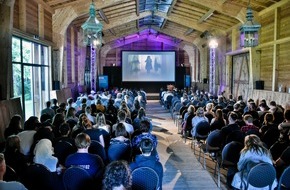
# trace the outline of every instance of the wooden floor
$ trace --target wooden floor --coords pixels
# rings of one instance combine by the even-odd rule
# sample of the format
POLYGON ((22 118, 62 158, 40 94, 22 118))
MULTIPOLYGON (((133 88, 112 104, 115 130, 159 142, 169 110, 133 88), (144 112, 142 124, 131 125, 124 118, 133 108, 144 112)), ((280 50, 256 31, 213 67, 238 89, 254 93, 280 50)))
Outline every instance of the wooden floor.
MULTIPOLYGON (((158 138, 158 151, 160 156, 160 160, 163 166, 164 171, 163 184, 163 190, 179 190, 192 189, 196 190, 200 189, 204 190, 227 189, 224 184, 225 182, 225 178, 223 174, 221 180, 221 188, 218 188, 216 182, 217 177, 213 175, 214 167, 214 163, 206 156, 206 161, 207 169, 203 168, 201 163, 197 160, 199 149, 196 149, 196 153, 194 155, 193 149, 191 149, 189 140, 185 143, 178 132, 177 128, 172 119, 169 110, 165 109, 161 106, 157 100, 149 100, 146 108, 147 116, 152 119, 153 125, 153 132, 158 138)), ((225 170, 221 172, 225 174, 225 170)))

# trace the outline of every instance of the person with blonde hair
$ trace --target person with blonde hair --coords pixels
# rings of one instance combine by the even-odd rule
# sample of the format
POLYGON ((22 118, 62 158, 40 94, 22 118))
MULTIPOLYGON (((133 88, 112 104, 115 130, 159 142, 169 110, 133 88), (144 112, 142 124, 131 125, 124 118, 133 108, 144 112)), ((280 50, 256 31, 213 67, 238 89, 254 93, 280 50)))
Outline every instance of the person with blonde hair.
MULTIPOLYGON (((239 161, 237 165, 238 169, 238 171, 234 176, 233 180, 231 184, 234 188, 239 189, 244 189, 247 182, 246 183, 247 177, 247 175, 251 168, 258 164, 262 162, 266 163, 273 164, 271 154, 268 149, 264 147, 263 143, 258 136, 257 136, 253 134, 246 136, 244 142, 244 147, 241 151, 239 161)), ((277 180, 275 180, 272 186, 272 190, 273 189, 277 186, 277 180)), ((251 185, 249 189, 254 189, 251 185)), ((264 189, 266 188, 262 188, 260 189, 264 189)))

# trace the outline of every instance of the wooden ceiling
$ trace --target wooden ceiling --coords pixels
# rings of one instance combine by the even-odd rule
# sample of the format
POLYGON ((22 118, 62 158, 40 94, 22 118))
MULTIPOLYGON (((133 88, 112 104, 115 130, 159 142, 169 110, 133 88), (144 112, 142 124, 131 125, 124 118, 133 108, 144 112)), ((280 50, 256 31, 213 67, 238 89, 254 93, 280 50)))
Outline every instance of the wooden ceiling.
MULTIPOLYGON (((124 38, 129 35, 137 34, 141 34, 145 31, 157 35, 163 35, 168 36, 175 40, 184 41, 191 43, 195 43, 201 40, 204 34, 210 34, 216 36, 222 35, 233 28, 245 21, 245 15, 249 0, 94 0, 96 7, 97 13, 97 19, 104 25, 104 40, 107 44, 112 41, 124 38)), ((92 1, 88 0, 42 0, 45 4, 53 10, 53 19, 61 21, 61 12, 73 12, 78 16, 71 22, 78 30, 88 17, 89 6, 92 1)), ((258 12, 260 12, 276 3, 280 3, 280 0, 250 0, 250 5, 254 12, 255 20, 257 20, 258 12)))

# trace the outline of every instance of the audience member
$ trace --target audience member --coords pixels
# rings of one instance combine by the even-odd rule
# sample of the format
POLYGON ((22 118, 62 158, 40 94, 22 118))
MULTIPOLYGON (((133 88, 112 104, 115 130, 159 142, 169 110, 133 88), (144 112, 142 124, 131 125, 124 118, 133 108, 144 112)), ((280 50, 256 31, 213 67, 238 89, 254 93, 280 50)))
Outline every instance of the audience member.
POLYGON ((21 132, 23 131, 21 124, 22 120, 22 117, 19 115, 14 115, 10 120, 10 122, 7 128, 5 129, 4 134, 5 140, 8 136, 12 135, 16 135, 21 132))
POLYGON ((91 176, 95 178, 100 178, 103 174, 104 165, 103 161, 100 156, 93 154, 88 153, 88 149, 90 145, 91 141, 90 137, 86 134, 85 133, 81 133, 76 136, 75 140, 75 144, 77 148, 77 152, 68 156, 65 163, 65 167, 68 168, 72 166, 78 166, 86 170, 90 175, 91 176))
POLYGON ((53 118, 54 114, 55 116, 55 112, 51 107, 51 103, 52 102, 48 101, 46 103, 46 109, 45 107, 42 111, 41 109, 41 115, 46 114, 48 114, 50 117, 50 119, 53 118))
POLYGON ((103 190, 130 190, 132 185, 132 180, 131 171, 127 162, 123 161, 114 161, 107 165, 104 175, 103 184, 103 190))
POLYGON ((241 126, 241 131, 245 133, 255 133, 256 133, 256 135, 259 130, 259 128, 253 124, 253 119, 252 115, 248 114, 244 116, 243 119, 246 125, 242 127, 241 126))
POLYGON ((204 109, 201 107, 199 107, 196 112, 196 116, 194 118, 193 116, 192 123, 192 128, 193 126, 191 133, 193 137, 197 137, 196 128, 195 128, 198 123, 202 121, 204 121, 208 122, 208 118, 204 116, 204 109))
POLYGON ((20 151, 20 140, 18 136, 16 135, 10 135, 6 140, 4 153, 6 160, 6 164, 13 168, 19 177, 21 177, 23 176, 23 172, 26 170, 27 166, 27 161, 25 157, 20 151))
POLYGON ((4 156, 1 152, 0 155, 0 189, 3 190, 27 190, 27 189, 24 185, 19 182, 13 181, 7 182, 3 180, 4 175, 6 171, 6 165, 4 156))
MULTIPOLYGON (((231 183, 234 188, 239 189, 244 189, 247 179, 247 175, 250 169, 254 166, 259 163, 264 162, 271 164, 273 164, 271 155, 268 149, 264 147, 262 142, 258 136, 252 134, 245 137, 244 147, 241 151, 240 160, 239 158, 238 167, 238 172, 234 176, 232 183, 231 183)), ((272 186, 272 190, 273 189, 277 186, 277 180, 275 180, 272 186)), ((254 188, 250 184, 250 189, 254 188)))
MULTIPOLYGON (((142 154, 136 156, 135 161, 130 164, 130 167, 132 171, 137 168, 140 167, 148 167, 153 169, 158 174, 159 178, 159 189, 161 190, 162 188, 163 169, 163 168, 162 164, 158 161, 157 161, 155 156, 151 154, 154 149, 154 144, 151 139, 143 138, 140 143, 140 150, 142 154)), ((145 178, 144 180, 146 180, 145 178)))
POLYGON ((53 156, 53 151, 52 142, 48 139, 41 139, 36 145, 34 151, 34 160, 33 158, 34 163, 41 164, 45 166, 49 169, 50 172, 56 172, 57 170, 57 166, 58 160, 57 158, 53 156))
POLYGON ((134 136, 133 140, 132 138, 133 157, 138 154, 140 154, 140 148, 142 139, 151 139, 154 148, 152 154, 153 155, 156 157, 156 160, 159 160, 159 157, 156 149, 157 147, 158 141, 156 136, 149 132, 150 127, 150 123, 147 121, 145 120, 141 122, 140 126, 140 130, 141 134, 134 136))

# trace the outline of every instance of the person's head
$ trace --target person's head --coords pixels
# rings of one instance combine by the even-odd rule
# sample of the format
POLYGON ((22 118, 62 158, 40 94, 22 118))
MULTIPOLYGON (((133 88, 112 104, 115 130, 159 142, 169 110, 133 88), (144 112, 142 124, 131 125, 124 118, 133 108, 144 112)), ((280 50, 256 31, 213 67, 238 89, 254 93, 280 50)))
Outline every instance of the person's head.
POLYGON ((286 110, 284 113, 284 117, 286 120, 290 120, 290 110, 286 110))
POLYGON ((215 112, 215 115, 217 119, 223 119, 223 113, 221 109, 217 109, 215 112))
POLYGON ((272 123, 274 120, 274 115, 271 113, 266 113, 264 117, 264 122, 265 124, 272 123))
POLYGON ((72 105, 73 101, 73 98, 68 98, 67 100, 67 104, 70 105, 72 105))
POLYGON ((259 104, 259 107, 261 111, 265 111, 267 108, 267 107, 266 103, 262 102, 259 104))
POLYGON ((141 119, 141 118, 146 116, 146 113, 144 108, 142 107, 141 107, 138 112, 138 118, 141 119))
POLYGON ((0 153, 0 180, 4 178, 3 177, 6 171, 6 167, 5 158, 3 153, 0 153))
POLYGON ((144 133, 145 133, 149 132, 150 128, 150 122, 146 120, 142 120, 140 123, 140 131, 144 133))
POLYGON ((120 110, 118 113, 118 120, 120 121, 124 121, 126 118, 126 114, 124 110, 120 110))
POLYGON ((229 115, 228 119, 229 121, 229 123, 235 123, 237 121, 238 117, 238 116, 235 112, 231 112, 229 115))
POLYGON ((244 147, 241 151, 241 153, 244 153, 250 150, 254 151, 262 155, 263 154, 268 153, 268 150, 264 147, 263 143, 257 135, 251 134, 252 135, 247 135, 245 138, 244 143, 244 147))
POLYGON ((55 126, 59 126, 66 121, 65 120, 65 119, 63 114, 59 113, 58 113, 56 114, 55 114, 52 120, 52 125, 55 126))
POLYGON ((44 159, 53 155, 53 149, 51 140, 47 139, 42 139, 40 140, 39 140, 34 149, 34 154, 35 156, 34 161, 38 164, 40 159, 44 159))
POLYGON ((127 137, 125 136, 127 136, 127 132, 125 127, 123 123, 118 123, 116 127, 115 134, 116 137, 121 136, 127 137))
POLYGON ((51 115, 50 115, 46 113, 45 113, 41 115, 40 118, 40 122, 42 123, 48 120, 51 120, 52 119, 51 115))
POLYGON ((22 117, 19 115, 17 114, 13 116, 12 117, 10 120, 9 126, 7 127, 12 128, 13 128, 17 130, 20 129, 21 129, 21 125, 22 117))
POLYGON ((86 103, 82 103, 81 108, 82 111, 85 111, 87 106, 86 103))
POLYGON ((235 110, 239 110, 240 108, 240 103, 235 103, 233 107, 234 109, 235 110))
POLYGON ((5 146, 5 151, 13 151, 13 152, 21 150, 20 149, 20 138, 16 135, 12 135, 10 136, 6 139, 5 146))
POLYGON ((204 109, 201 107, 199 107, 196 111, 196 115, 199 117, 203 117, 204 115, 204 109))
POLYGON ((49 101, 46 102, 46 107, 49 108, 51 107, 51 102, 49 101))
POLYGON ((96 124, 101 125, 106 125, 106 120, 105 115, 101 112, 99 112, 96 117, 96 124))
POLYGON ((57 99, 53 98, 55 99, 52 99, 51 101, 53 105, 57 105, 58 102, 57 99))
POLYGON ((76 136, 75 140, 75 144, 78 149, 88 149, 91 143, 91 139, 90 139, 89 135, 88 135, 85 133, 80 133, 76 136))
POLYGON ((70 117, 74 117, 76 112, 75 108, 71 107, 69 107, 66 114, 66 118, 70 117))
POLYGON ((214 106, 214 104, 212 103, 207 103, 206 105, 206 109, 208 112, 212 111, 212 110, 214 106))
POLYGON ((24 130, 36 130, 40 125, 40 123, 38 117, 34 116, 32 116, 28 118, 29 119, 25 121, 24 126, 24 130))
POLYGON ((277 105, 275 101, 271 101, 269 105, 270 108, 273 109, 277 107, 277 105))
POLYGON ((119 161, 114 161, 107 165, 104 175, 103 184, 103 189, 106 190, 125 190, 130 189, 132 184, 132 180, 131 171, 129 166, 127 162, 125 161, 117 160, 119 161))
POLYGON ((189 114, 194 114, 195 112, 195 107, 193 105, 189 105, 188 109, 187 110, 189 114))
POLYGON ((249 114, 246 114, 243 118, 244 122, 247 124, 252 124, 253 122, 253 116, 249 114))
POLYGON ((70 132, 70 127, 68 123, 62 123, 59 128, 59 132, 61 135, 62 136, 68 136, 70 132))
POLYGON ((140 150, 144 156, 150 156, 152 151, 154 147, 153 148, 153 143, 151 139, 147 138, 143 139, 142 139, 140 143, 140 150))

